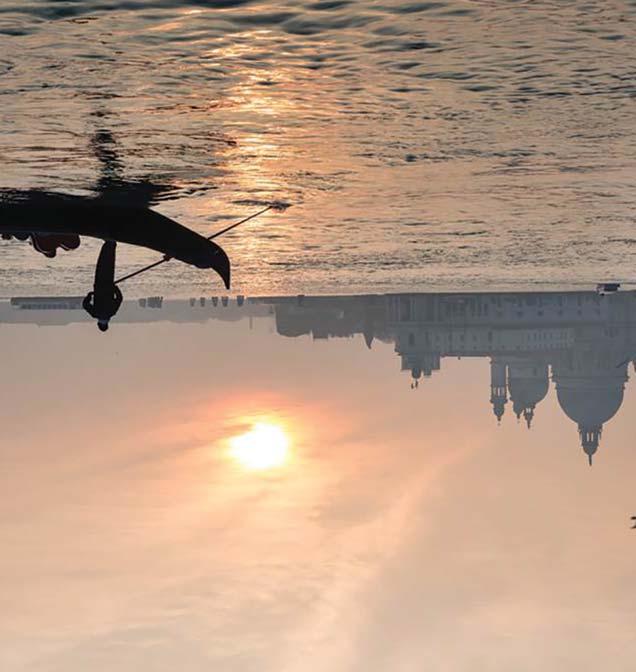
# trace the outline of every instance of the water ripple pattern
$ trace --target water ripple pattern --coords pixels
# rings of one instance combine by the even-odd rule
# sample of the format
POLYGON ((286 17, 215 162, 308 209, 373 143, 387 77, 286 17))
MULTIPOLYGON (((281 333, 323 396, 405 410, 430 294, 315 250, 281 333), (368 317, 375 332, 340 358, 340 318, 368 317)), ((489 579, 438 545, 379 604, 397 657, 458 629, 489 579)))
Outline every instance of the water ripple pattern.
MULTIPOLYGON (((37 188, 90 193, 100 172, 89 138, 107 129, 127 180, 152 179, 174 187, 157 209, 206 234, 274 199, 294 203, 294 207, 234 232, 224 243, 234 262, 236 289, 252 293, 370 291, 404 288, 515 287, 636 278, 634 231, 636 172, 636 1, 462 0, 423 2, 404 0, 316 0, 273 3, 232 0, 186 2, 6 0, 0 4, 0 153, 3 188, 37 188)), ((1 293, 79 291, 90 279, 97 247, 90 243, 43 265, 23 243, 2 242, 1 293)), ((175 264, 138 281, 137 291, 209 291, 211 279, 175 264)), ((125 269, 152 259, 149 253, 133 249, 119 255, 125 269)))

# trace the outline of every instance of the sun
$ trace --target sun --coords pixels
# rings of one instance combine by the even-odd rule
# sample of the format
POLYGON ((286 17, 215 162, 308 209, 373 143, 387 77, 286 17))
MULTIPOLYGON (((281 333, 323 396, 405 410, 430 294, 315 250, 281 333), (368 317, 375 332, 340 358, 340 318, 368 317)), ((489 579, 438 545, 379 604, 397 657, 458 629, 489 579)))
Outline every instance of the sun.
POLYGON ((262 470, 280 467, 287 461, 289 452, 289 439, 285 432, 280 426, 263 422, 256 422, 250 431, 230 439, 230 454, 241 466, 251 470, 262 470))

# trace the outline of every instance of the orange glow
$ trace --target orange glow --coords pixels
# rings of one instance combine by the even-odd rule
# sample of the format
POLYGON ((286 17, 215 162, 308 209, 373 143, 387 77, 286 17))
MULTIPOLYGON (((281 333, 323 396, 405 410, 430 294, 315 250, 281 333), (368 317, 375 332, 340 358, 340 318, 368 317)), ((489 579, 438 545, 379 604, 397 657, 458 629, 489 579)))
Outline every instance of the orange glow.
POLYGON ((230 456, 243 467, 249 470, 263 470, 281 467, 286 463, 289 457, 289 437, 283 428, 279 425, 266 422, 256 422, 248 432, 234 437, 230 441, 230 456))

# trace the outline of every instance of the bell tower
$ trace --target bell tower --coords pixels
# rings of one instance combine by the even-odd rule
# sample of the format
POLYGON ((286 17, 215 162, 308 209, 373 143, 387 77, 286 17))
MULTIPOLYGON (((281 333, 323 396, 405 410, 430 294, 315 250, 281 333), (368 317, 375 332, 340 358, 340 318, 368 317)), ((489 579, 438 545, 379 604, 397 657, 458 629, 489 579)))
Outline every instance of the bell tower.
POLYGON ((491 396, 490 401, 493 407, 493 411, 499 423, 505 411, 505 406, 507 402, 507 389, 506 364, 493 357, 490 364, 491 370, 491 396))

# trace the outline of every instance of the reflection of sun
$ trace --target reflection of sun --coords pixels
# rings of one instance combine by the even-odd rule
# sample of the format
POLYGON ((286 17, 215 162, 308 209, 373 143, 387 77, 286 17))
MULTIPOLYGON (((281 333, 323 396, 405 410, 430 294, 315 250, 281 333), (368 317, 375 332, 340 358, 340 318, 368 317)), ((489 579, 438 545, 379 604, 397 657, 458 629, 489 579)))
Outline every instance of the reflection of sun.
POLYGON ((262 422, 256 422, 250 431, 230 439, 230 455, 242 466, 251 470, 263 470, 282 466, 287 461, 289 448, 289 440, 284 430, 278 425, 262 422))

